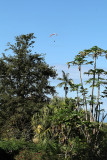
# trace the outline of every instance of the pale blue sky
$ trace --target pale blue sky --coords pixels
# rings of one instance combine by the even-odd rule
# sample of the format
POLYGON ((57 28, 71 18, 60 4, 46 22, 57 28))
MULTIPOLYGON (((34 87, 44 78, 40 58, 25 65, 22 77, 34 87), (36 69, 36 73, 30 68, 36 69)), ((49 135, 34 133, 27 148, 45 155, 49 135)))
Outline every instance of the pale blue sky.
MULTIPOLYGON (((45 59, 48 64, 56 66, 58 72, 60 76, 62 69, 68 72, 66 64, 68 61, 72 61, 74 57, 78 52, 82 50, 91 48, 91 47, 96 45, 104 49, 107 49, 107 0, 0 0, 0 53, 4 52, 4 50, 8 41, 14 43, 14 37, 23 34, 34 33, 37 38, 35 45, 35 51, 39 53, 46 53, 45 59), (57 36, 49 37, 50 33, 57 33, 57 36)), ((101 59, 98 64, 99 67, 104 67, 107 71, 107 65, 105 60, 101 59)), ((73 77, 75 81, 77 75, 77 71, 75 74, 75 70, 72 70, 73 75, 69 76, 73 77)), ((64 94, 63 90, 58 89, 59 95, 63 96, 64 94)), ((55 80, 52 84, 58 84, 55 80)), ((106 109, 106 104, 105 107, 106 109)))
POLYGON ((47 63, 54 64, 64 64, 75 56, 80 50, 87 49, 95 45, 97 45, 103 49, 107 49, 107 0, 0 0, 0 22, 1 20, 0 27, 0 51, 3 52, 5 46, 8 41, 12 42, 15 36, 22 34, 25 34, 33 32, 37 38, 35 45, 35 50, 40 53, 46 53, 46 59, 47 63), (54 44, 51 37, 50 39, 49 36, 52 33, 56 33, 59 35, 55 38, 56 42, 54 44))

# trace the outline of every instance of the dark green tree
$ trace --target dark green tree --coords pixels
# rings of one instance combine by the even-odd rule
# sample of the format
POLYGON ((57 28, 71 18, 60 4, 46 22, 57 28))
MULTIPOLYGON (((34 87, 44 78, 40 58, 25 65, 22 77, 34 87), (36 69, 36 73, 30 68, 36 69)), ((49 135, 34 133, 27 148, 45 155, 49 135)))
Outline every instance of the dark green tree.
POLYGON ((34 35, 35 34, 31 33, 30 34, 18 36, 15 38, 16 42, 14 45, 9 43, 8 42, 8 47, 7 51, 10 50, 13 52, 11 55, 7 56, 4 53, 2 58, 0 58, 0 109, 1 131, 5 130, 5 133, 8 129, 8 134, 7 132, 8 137, 15 133, 15 137, 19 138, 18 134, 21 133, 21 135, 24 134, 29 137, 31 130, 31 118, 35 113, 39 111, 39 109, 44 106, 43 105, 49 101, 48 95, 51 94, 53 95, 55 93, 55 89, 53 85, 52 87, 49 82, 49 78, 53 78, 53 80, 56 76, 56 72, 53 67, 49 67, 49 65, 45 63, 44 56, 36 53, 32 54, 31 48, 33 48, 34 40, 34 35))

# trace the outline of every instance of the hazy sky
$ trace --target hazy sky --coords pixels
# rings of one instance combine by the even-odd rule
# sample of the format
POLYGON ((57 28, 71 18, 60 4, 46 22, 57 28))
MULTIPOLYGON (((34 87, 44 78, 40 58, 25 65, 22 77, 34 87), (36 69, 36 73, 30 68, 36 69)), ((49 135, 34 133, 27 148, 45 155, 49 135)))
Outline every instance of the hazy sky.
MULTIPOLYGON (((0 52, 2 53, 6 47, 7 42, 14 43, 14 37, 23 34, 34 33, 36 37, 35 47, 35 51, 39 53, 46 53, 45 59, 48 64, 55 66, 58 71, 60 77, 62 69, 68 72, 66 63, 73 60, 74 56, 81 50, 88 49, 96 45, 101 48, 107 49, 107 0, 0 0, 0 52), (57 33, 57 36, 50 37, 48 36, 53 33, 57 33)), ((105 68, 107 71, 107 62, 102 59, 98 62, 98 66, 105 68)), ((70 76, 76 80, 77 76, 77 71, 75 68, 70 76)), ((57 89, 62 97, 64 94, 63 90, 57 89)), ((57 83, 56 81, 52 82, 56 85, 57 83)), ((68 71, 71 73, 71 70, 68 71)), ((86 70, 86 68, 83 69, 86 70)))

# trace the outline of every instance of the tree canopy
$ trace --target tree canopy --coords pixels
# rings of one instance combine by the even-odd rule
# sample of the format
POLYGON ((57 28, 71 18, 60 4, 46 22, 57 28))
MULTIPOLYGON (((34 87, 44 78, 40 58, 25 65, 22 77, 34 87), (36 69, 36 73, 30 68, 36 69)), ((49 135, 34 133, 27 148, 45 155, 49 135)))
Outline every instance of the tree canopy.
POLYGON ((49 101, 49 99, 48 95, 51 94, 53 95, 55 92, 55 87, 50 85, 49 80, 49 78, 55 78, 57 74, 53 67, 51 67, 45 62, 44 57, 42 54, 32 53, 31 47, 32 49, 33 47, 35 37, 33 33, 25 35, 18 36, 14 39, 16 40, 15 44, 8 43, 8 49, 6 49, 6 51, 11 50, 13 53, 7 57, 5 53, 1 59, 0 57, 0 117, 5 120, 5 123, 11 122, 12 125, 18 126, 18 130, 22 131, 29 124, 30 120, 34 113, 38 112, 41 107, 43 107, 43 105, 49 101), (7 120, 10 119, 10 121, 7 120))

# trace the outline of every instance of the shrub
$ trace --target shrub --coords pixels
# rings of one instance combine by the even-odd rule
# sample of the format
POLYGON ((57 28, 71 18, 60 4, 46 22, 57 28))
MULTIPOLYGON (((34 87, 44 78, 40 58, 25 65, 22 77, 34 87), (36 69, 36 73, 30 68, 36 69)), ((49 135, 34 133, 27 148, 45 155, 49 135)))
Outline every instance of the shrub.
POLYGON ((3 156, 1 157, 3 158, 0 157, 0 160, 4 160, 4 156, 5 157, 7 157, 5 160, 14 160, 14 157, 19 154, 21 150, 30 150, 32 152, 38 152, 39 149, 40 151, 39 146, 37 149, 37 147, 34 143, 30 142, 26 142, 23 140, 3 140, 1 141, 0 142, 0 156, 3 156))
POLYGON ((20 151, 18 155, 16 157, 15 155, 15 160, 42 160, 42 154, 38 152, 33 152, 26 149, 21 151, 20 151))

